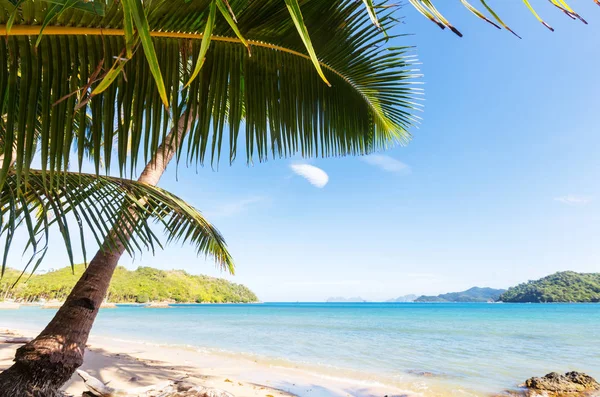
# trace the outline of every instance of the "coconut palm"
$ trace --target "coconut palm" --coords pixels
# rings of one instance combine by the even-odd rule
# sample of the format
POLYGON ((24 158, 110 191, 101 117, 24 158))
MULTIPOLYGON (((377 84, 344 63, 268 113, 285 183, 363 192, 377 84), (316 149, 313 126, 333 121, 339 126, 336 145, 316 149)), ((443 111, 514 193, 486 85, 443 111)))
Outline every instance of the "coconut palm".
MULTIPOLYGON (((191 164, 209 162, 216 166, 223 151, 232 162, 241 147, 248 162, 300 153, 305 156, 326 156, 368 153, 409 139, 408 128, 415 121, 413 77, 408 48, 385 48, 386 37, 372 23, 359 2, 303 2, 301 10, 296 1, 125 1, 117 2, 24 1, 3 11, 5 40, 0 41, 0 91, 3 99, 2 118, 3 171, 0 177, 2 218, 7 250, 18 227, 28 230, 33 269, 43 257, 49 229, 55 225, 63 237, 69 254, 76 238, 85 246, 83 231, 89 229, 101 248, 53 320, 36 339, 18 350, 14 365, 0 375, 0 390, 11 395, 53 395, 81 364, 86 340, 121 254, 149 249, 160 243, 150 222, 154 220, 164 227, 168 240, 183 240, 195 244, 199 252, 213 256, 219 265, 233 271, 233 264, 219 233, 194 209, 173 195, 154 186, 174 156, 191 164), (70 168, 81 168, 87 152, 97 172, 117 167, 121 178, 67 172, 70 168), (147 163, 137 182, 129 180, 141 160, 147 163), (30 168, 35 155, 42 162, 39 171, 30 168), (77 150, 77 159, 70 164, 72 147, 77 150), (312 31, 313 41, 309 40, 306 28, 312 31), (323 54, 317 62, 315 52, 323 54)), ((383 30, 394 21, 385 14, 377 21, 383 30)))
MULTIPOLYGON (((61 233, 71 260, 74 241, 79 240, 86 255, 84 231, 89 230, 101 248, 55 317, 36 339, 18 350, 13 367, 0 374, 0 392, 10 396, 53 395, 81 364, 86 340, 121 254, 152 249, 162 243, 153 230, 152 221, 163 227, 168 241, 179 240, 194 244, 199 253, 212 256, 218 265, 233 272, 233 262, 219 233, 192 206, 156 186, 171 160, 217 166, 223 153, 231 163, 241 149, 247 162, 297 154, 307 157, 364 154, 408 141, 418 106, 410 48, 388 46, 393 6, 348 0, 261 0, 104 0, 89 2, 81 0, 0 0, 0 33, 7 38, 0 41, 0 149, 1 231, 5 239, 4 269, 8 251, 17 228, 26 229, 33 271, 45 256, 49 230, 55 226, 61 233), (81 169, 87 154, 95 168, 94 176, 72 170, 81 169), (107 173, 117 167, 120 177, 100 176, 102 164, 107 173), (142 161, 146 164, 137 181, 130 180, 142 161), (31 168, 34 157, 40 160, 40 169, 31 168), (77 151, 76 164, 71 164, 71 150, 77 151)), ((428 0, 410 0, 414 7, 440 26, 458 32, 428 0)), ((579 17, 561 0, 550 0, 571 17, 579 17)), ((482 1, 499 25, 505 23, 482 1)), ((462 0, 469 10, 483 18, 483 14, 462 0)))

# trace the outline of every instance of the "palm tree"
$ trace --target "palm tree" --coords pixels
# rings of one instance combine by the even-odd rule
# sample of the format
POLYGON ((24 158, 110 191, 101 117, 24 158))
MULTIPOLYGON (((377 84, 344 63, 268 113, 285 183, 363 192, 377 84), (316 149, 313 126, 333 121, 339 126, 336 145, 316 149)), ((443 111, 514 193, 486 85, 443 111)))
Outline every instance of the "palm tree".
MULTIPOLYGON (((361 154, 409 140, 407 129, 414 121, 414 92, 408 48, 385 48, 385 38, 356 1, 305 1, 301 11, 296 1, 179 1, 53 2, 25 1, 4 13, 6 41, 0 41, 0 94, 3 99, 2 115, 3 171, 0 175, 3 228, 7 249, 18 226, 28 229, 34 271, 45 252, 49 229, 55 225, 62 234, 72 262, 72 241, 88 227, 101 247, 55 317, 35 340, 19 349, 12 367, 0 374, 0 390, 9 395, 54 395, 82 362, 85 343, 120 256, 126 251, 149 249, 160 243, 149 222, 155 220, 164 227, 169 240, 183 240, 195 244, 200 252, 213 256, 218 264, 233 272, 233 264, 220 235, 197 211, 173 195, 154 186, 173 157, 189 162, 217 164, 225 141, 230 162, 237 156, 239 141, 248 162, 300 152, 305 156, 361 154), (122 178, 68 172, 71 147, 76 147, 79 171, 87 151, 99 175, 101 159, 107 171, 115 163, 122 178), (129 180, 142 157, 147 164, 136 183, 129 180), (40 171, 29 168, 36 153, 41 162, 40 171), (313 45, 306 32, 307 26, 316 38, 313 45), (77 220, 75 228, 68 220, 70 216, 77 220), (318 62, 314 51, 323 54, 318 62)), ((377 21, 383 29, 393 22, 387 15, 377 21)))
MULTIPOLYGON (((49 229, 58 227, 73 265, 72 242, 78 235, 85 255, 84 231, 89 228, 100 248, 56 316, 35 340, 18 350, 13 367, 0 374, 0 390, 10 396, 53 395, 82 362, 85 344, 119 258, 126 251, 146 250, 162 244, 151 228, 151 220, 163 226, 168 239, 193 243, 199 252, 214 257, 217 264, 233 273, 233 263, 220 234, 191 205, 155 186, 171 160, 217 165, 224 149, 232 162, 236 157, 240 141, 248 162, 301 153, 304 157, 364 154, 408 141, 418 107, 410 47, 387 47, 394 8, 367 0, 365 13, 360 1, 276 0, 249 1, 245 0, 99 0, 0 0, 0 32, 7 40, 0 40, 0 148, 1 232, 6 238, 3 268, 16 229, 23 226, 28 232, 33 272, 46 253, 49 229), (86 153, 95 165, 95 176, 80 173, 86 153), (116 166, 121 177, 99 176, 102 162, 107 171, 116 166), (71 148, 76 148, 78 172, 69 172, 71 148), (146 164, 137 182, 130 180, 142 159, 146 164), (30 168, 35 155, 41 160, 40 170, 30 168)), ((410 0, 414 7, 437 24, 459 33, 427 0, 410 0)), ((561 0, 550 0, 573 18, 577 15, 561 0)), ((468 9, 484 19, 483 14, 462 0, 468 9)), ((482 2, 500 25, 507 26, 482 2)))

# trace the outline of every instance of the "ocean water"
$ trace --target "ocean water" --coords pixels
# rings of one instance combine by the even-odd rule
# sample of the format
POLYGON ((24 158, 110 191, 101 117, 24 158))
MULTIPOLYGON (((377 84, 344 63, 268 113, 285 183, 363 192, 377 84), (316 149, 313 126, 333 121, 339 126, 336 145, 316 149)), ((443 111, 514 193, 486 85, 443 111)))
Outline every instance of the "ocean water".
MULTIPOLYGON (((298 367, 314 372, 403 387, 416 374, 427 373, 422 382, 434 382, 451 390, 466 390, 465 394, 484 395, 516 386, 530 376, 538 376, 553 371, 579 370, 600 378, 600 304, 465 304, 367 303, 361 304, 287 303, 267 303, 244 305, 177 305, 167 310, 153 310, 130 306, 101 310, 93 331, 94 335, 164 344, 183 345, 234 355, 242 353, 275 365, 298 367)), ((0 311, 0 328, 42 329, 56 311, 29 307, 14 311, 0 311)))

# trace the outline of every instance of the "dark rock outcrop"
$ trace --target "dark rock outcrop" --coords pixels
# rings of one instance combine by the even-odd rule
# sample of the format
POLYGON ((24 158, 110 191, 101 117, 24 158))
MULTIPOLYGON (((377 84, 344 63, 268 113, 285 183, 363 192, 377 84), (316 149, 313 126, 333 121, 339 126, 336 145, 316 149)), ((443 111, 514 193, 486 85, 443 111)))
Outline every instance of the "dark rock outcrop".
POLYGON ((573 371, 562 375, 555 372, 550 373, 543 377, 534 377, 527 380, 524 385, 527 388, 536 391, 545 391, 549 393, 553 393, 557 396, 579 395, 600 389, 600 385, 595 379, 588 375, 583 373, 573 371))
POLYGON ((427 371, 413 370, 408 370, 407 373, 414 376, 423 377, 433 377, 438 376, 432 372, 427 371))
POLYGON ((543 377, 534 377, 526 380, 524 384, 520 385, 521 390, 508 390, 493 397, 600 397, 600 384, 593 378, 587 374, 573 371, 565 373, 564 375, 553 372, 548 374, 543 377))

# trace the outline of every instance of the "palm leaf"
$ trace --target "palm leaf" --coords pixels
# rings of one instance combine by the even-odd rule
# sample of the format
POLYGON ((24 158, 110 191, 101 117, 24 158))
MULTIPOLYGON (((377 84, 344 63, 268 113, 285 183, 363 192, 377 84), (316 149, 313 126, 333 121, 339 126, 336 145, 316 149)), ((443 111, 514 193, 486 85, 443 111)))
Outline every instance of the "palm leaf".
POLYGON ((329 87, 331 85, 323 73, 320 63, 307 30, 302 14, 298 0, 285 0, 292 19, 305 46, 318 74, 329 87))
POLYGON ((51 182, 40 170, 31 170, 27 183, 19 189, 15 172, 10 172, 0 195, 0 238, 4 239, 2 274, 5 268, 7 255, 17 227, 26 227, 28 232, 27 246, 32 252, 30 263, 39 264, 47 249, 48 235, 53 227, 58 228, 63 238, 72 266, 74 262, 72 253, 74 242, 78 235, 85 254, 86 246, 83 236, 84 229, 89 229, 100 247, 105 250, 115 251, 121 245, 132 255, 162 246, 162 242, 153 231, 154 224, 163 228, 167 243, 176 242, 189 243, 195 246, 197 253, 213 257, 218 266, 234 273, 234 264, 221 235, 197 210, 176 196, 160 188, 125 179, 75 173, 55 173, 51 182), (106 225, 117 225, 112 230, 106 225))
MULTIPOLYGON (((66 169, 65 157, 74 132, 70 126, 49 119, 67 121, 73 113, 75 121, 91 113, 93 138, 97 150, 115 125, 120 125, 117 140, 134 142, 129 168, 134 169, 139 158, 150 158, 158 146, 169 121, 179 117, 183 108, 190 114, 205 114, 195 127, 187 160, 202 162, 208 153, 212 160, 220 157, 224 129, 218 120, 228 120, 231 160, 237 156, 237 147, 246 147, 246 161, 265 160, 269 150, 275 157, 300 152, 306 156, 366 153, 409 138, 407 130, 414 122, 414 91, 407 80, 412 77, 403 49, 399 52, 379 47, 372 60, 360 55, 359 50, 382 44, 383 33, 367 26, 368 20, 382 27, 390 24, 390 18, 377 16, 376 10, 389 8, 389 4, 362 0, 338 0, 331 2, 285 0, 268 0, 259 2, 210 0, 140 1, 24 0, 16 2, 0 1, 0 33, 10 37, 0 47, 0 95, 11 100, 4 101, 1 114, 10 116, 0 120, 6 125, 2 151, 16 149, 18 158, 27 163, 31 161, 20 140, 24 134, 13 133, 20 119, 26 130, 33 117, 14 115, 14 101, 23 89, 40 89, 43 108, 42 171, 54 172, 66 169), (206 58, 226 69, 218 75, 206 69, 203 81, 182 91, 183 85, 192 78, 190 65, 205 66, 201 59, 197 63, 199 41, 208 44, 209 40, 222 43, 207 51, 206 58), (205 34, 210 6, 216 3, 220 11, 218 18, 223 20, 208 39, 205 34), (323 90, 308 67, 311 60, 327 81, 338 79, 332 90, 323 90), (67 105, 49 106, 57 99, 80 87, 86 87, 81 97, 67 105), (245 83, 251 71, 274 82, 263 87, 245 83), (260 56, 252 59, 233 48, 241 44, 260 49, 260 56), (283 82, 281 73, 283 69, 297 72, 285 76, 297 80, 308 75, 309 85, 283 82), (345 116, 334 115, 334 108, 349 103, 362 112, 350 112, 345 116), (289 95, 280 111, 260 114, 268 104, 282 103, 284 93, 289 95), (42 73, 32 76, 37 70, 22 70, 28 64, 41 64, 42 73), (90 100, 98 83, 110 89, 90 100), (124 48, 130 61, 127 66, 116 60, 124 48), (17 85, 17 77, 24 73, 33 84, 17 85), (241 118, 248 112, 245 135, 240 134, 241 118), (161 108, 168 100, 176 108, 170 113, 161 108), (303 105, 313 102, 318 104, 313 115, 303 105), (33 46, 32 37, 40 38, 38 50, 33 46), (211 132, 201 130, 212 124, 218 126, 211 132), (225 114, 233 103, 234 117, 225 114), (93 72, 100 67, 103 81, 93 72), (246 104, 259 98, 256 106, 246 104), (135 45, 144 49, 134 54, 135 45), (377 79, 368 78, 377 72, 377 79), (129 83, 126 76, 135 76, 129 83)), ((410 0, 411 4, 431 20, 460 34, 434 5, 442 3, 432 0, 410 0)), ((459 0, 472 13, 495 26, 499 25, 514 33, 485 0, 479 0, 498 25, 465 0, 459 0)), ((563 0, 550 0, 556 8, 570 17, 586 21, 563 0)), ((117 163, 122 173, 126 168, 127 156, 120 151, 117 163)), ((0 187, 11 164, 3 160, 0 175, 0 187)), ((539 21, 548 26, 527 0, 522 1, 539 21)), ((111 151, 105 149, 103 162, 110 168, 111 151)), ((93 160, 99 172, 100 158, 96 155, 93 160)))
MULTIPOLYGON (((58 227, 72 262, 72 242, 78 234, 85 252, 82 227, 72 231, 69 218, 90 229, 103 250, 122 246, 129 252, 162 246, 148 221, 153 218, 166 229, 168 240, 192 241, 202 253, 214 256, 220 265, 233 269, 221 237, 194 209, 165 191, 125 179, 68 174, 70 151, 77 149, 79 170, 87 153, 99 174, 101 162, 107 170, 117 165, 122 176, 132 175, 141 160, 152 158, 164 140, 172 120, 188 119, 192 126, 177 154, 191 163, 217 162, 224 151, 232 162, 241 149, 248 163, 299 153, 305 157, 364 154, 409 140, 409 129, 417 120, 417 84, 410 47, 388 47, 385 32, 394 22, 389 10, 377 16, 376 10, 390 9, 391 4, 362 0, 261 0, 152 0, 97 1, 72 0, 0 1, 0 52, 0 237, 4 238, 4 263, 17 227, 27 227, 34 268, 46 253, 49 228, 58 227), (38 147, 41 170, 29 169, 38 147)), ((461 35, 430 0, 409 0, 425 17, 461 35)), ((563 0, 549 0, 556 8, 573 19, 585 20, 563 0)), ((499 27, 466 0, 459 0, 472 14, 499 27)), ((479 1, 500 26, 512 31, 484 0, 479 1)), ((545 23, 527 0, 523 1, 537 19, 545 23)))
MULTIPOLYGON (((17 150, 24 164, 31 163, 34 153, 24 151, 18 129, 26 129, 39 118, 32 113, 23 114, 13 100, 22 96, 34 98, 22 110, 37 106, 41 109, 40 160, 43 175, 67 170, 70 145, 77 145, 81 167, 84 139, 72 139, 89 135, 93 145, 92 158, 98 173, 102 161, 107 171, 117 165, 122 176, 129 176, 142 160, 151 158, 163 140, 170 123, 183 115, 195 121, 184 145, 188 150, 177 154, 191 163, 217 162, 223 153, 231 162, 242 150, 248 163, 299 153, 304 156, 334 156, 368 153, 410 140, 409 128, 418 120, 414 113, 419 107, 411 47, 387 48, 385 34, 373 24, 361 1, 343 0, 328 1, 304 0, 299 2, 302 17, 323 74, 333 87, 327 87, 315 70, 305 37, 300 34, 284 0, 251 1, 235 0, 227 1, 237 21, 235 30, 222 12, 218 13, 204 62, 196 78, 184 89, 197 65, 212 0, 155 0, 142 3, 149 36, 156 55, 156 64, 149 63, 146 54, 149 43, 139 33, 145 21, 135 24, 141 39, 134 45, 130 36, 131 27, 124 23, 122 2, 106 1, 104 16, 72 7, 57 15, 46 25, 38 47, 33 46, 50 9, 44 2, 25 0, 19 9, 7 38, 0 42, 0 97, 12 99, 2 102, 4 141, 4 151, 17 150), (89 133, 67 121, 84 119, 89 116, 89 133), (155 77, 158 69, 166 91, 159 90, 155 77), (118 143, 116 157, 109 146, 115 139, 118 143), (124 50, 133 56, 125 62, 120 60, 124 50), (171 111, 164 108, 164 96, 170 99, 171 111), (240 37, 252 48, 251 57, 240 37), (39 65, 40 69, 26 68, 26 65, 39 65), (30 83, 22 86, 17 77, 30 83)), ((393 19, 387 14, 377 17, 382 29, 392 26, 393 19)), ((4 161, 0 175, 0 188, 9 171, 10 164, 4 161)), ((0 13, 0 26, 8 17, 8 9, 0 13)), ((299 18, 294 2, 290 2, 295 16, 299 18)), ((0 35, 8 34, 2 24, 0 35)), ((140 1, 128 0, 128 5, 140 1)))
MULTIPOLYGON (((463 36, 436 8, 434 4, 447 4, 451 2, 447 1, 422 0, 408 0, 414 6, 417 11, 435 23, 443 29, 447 27, 452 31, 459 36, 463 36)), ((569 6, 565 0, 549 0, 554 6, 573 19, 578 19, 584 23, 588 24, 582 17, 569 6)), ((516 36, 520 38, 500 17, 498 13, 492 7, 487 4, 486 0, 479 0, 494 19, 504 28, 516 36)), ((459 1, 472 13, 481 19, 489 23, 498 28, 499 26, 474 7, 466 0, 459 1)), ((523 0, 524 4, 540 23, 552 31, 555 30, 542 19, 532 6, 528 0, 523 0)), ((600 5, 600 0, 593 0, 596 4, 600 5)))
POLYGON ((183 88, 187 88, 191 83, 198 75, 204 63, 206 55, 208 51, 210 44, 212 36, 212 32, 214 28, 215 24, 216 14, 217 5, 216 0, 211 3, 207 20, 201 43, 200 52, 197 59, 196 65, 190 79, 183 88))

